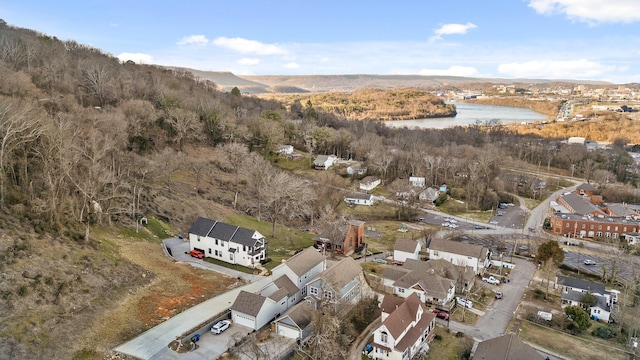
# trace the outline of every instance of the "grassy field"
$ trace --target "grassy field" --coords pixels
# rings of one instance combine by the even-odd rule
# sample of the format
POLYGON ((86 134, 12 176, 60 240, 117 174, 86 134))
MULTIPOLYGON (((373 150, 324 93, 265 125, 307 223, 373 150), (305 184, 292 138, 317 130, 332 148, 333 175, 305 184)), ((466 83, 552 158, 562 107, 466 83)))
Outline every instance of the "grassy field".
POLYGON ((473 345, 473 339, 465 335, 461 336, 456 336, 455 332, 450 332, 449 329, 440 326, 436 326, 434 339, 429 344, 430 348, 424 360, 456 360, 466 358, 468 358, 473 345))

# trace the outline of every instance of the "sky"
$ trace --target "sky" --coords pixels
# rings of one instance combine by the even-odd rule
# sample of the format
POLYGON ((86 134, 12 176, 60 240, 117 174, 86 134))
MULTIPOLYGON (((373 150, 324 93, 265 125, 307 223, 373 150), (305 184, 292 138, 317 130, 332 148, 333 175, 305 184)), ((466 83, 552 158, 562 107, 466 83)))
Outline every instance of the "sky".
POLYGON ((103 0, 0 0, 0 18, 12 26, 31 29, 62 40, 71 40, 97 48, 124 61, 132 60, 138 63, 178 66, 210 71, 228 71, 238 75, 329 75, 333 74, 440 75, 499 78, 599 80, 622 84, 640 81, 640 0, 339 0, 185 0, 179 1, 103 0))

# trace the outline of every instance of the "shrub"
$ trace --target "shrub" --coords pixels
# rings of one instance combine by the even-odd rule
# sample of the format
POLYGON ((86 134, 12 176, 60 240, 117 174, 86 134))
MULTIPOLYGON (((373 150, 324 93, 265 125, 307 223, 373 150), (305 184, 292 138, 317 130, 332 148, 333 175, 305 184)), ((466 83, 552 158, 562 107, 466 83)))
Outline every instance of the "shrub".
POLYGON ((617 332, 613 329, 608 327, 602 326, 598 326, 592 333, 593 336, 595 336, 599 337, 603 339, 609 339, 613 338, 617 336, 617 332))

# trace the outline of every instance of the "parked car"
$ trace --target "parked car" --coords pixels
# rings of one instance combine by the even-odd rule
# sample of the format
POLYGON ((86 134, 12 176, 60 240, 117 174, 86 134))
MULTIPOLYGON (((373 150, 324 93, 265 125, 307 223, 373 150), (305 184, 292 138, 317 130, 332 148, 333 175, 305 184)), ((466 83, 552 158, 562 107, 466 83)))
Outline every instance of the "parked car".
POLYGON ((493 220, 489 222, 490 224, 497 225, 499 224, 499 222, 495 220, 493 220))
POLYGON ((593 260, 589 259, 585 259, 587 260, 584 260, 584 264, 587 265, 597 265, 597 263, 593 260))
POLYGON ((204 257, 204 253, 200 251, 194 249, 189 252, 190 256, 200 259, 203 259, 204 257))
POLYGON ((378 263, 383 264, 387 264, 387 261, 384 259, 377 259, 379 258, 375 259, 372 261, 378 263))
POLYGON ((448 313, 445 311, 438 310, 434 310, 434 313, 437 315, 435 316, 444 320, 449 320, 449 313, 448 313))
POLYGON ((457 297, 456 300, 458 304, 458 305, 462 306, 466 308, 472 308, 473 306, 472 302, 470 300, 459 297, 457 297))
POLYGON ((495 285, 499 285, 500 283, 500 281, 496 279, 492 276, 488 276, 490 277, 484 277, 483 276, 482 281, 485 282, 495 285))
POLYGON ((231 326, 231 321, 229 320, 223 320, 218 322, 211 328, 211 332, 214 334, 220 334, 226 330, 231 326))
POLYGON ((496 292, 495 295, 495 299, 502 299, 503 297, 503 293, 501 292, 496 292))

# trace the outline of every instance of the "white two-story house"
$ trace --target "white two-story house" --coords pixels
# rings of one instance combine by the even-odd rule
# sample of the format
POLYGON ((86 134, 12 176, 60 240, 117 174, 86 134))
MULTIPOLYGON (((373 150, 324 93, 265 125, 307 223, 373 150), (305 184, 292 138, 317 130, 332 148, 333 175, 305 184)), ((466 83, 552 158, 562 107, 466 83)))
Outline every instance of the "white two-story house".
POLYGON ((189 233, 190 250, 197 250, 201 252, 206 256, 226 262, 252 268, 262 260, 267 257, 267 242, 262 234, 256 231, 217 221, 206 218, 199 217, 190 228, 189 233))
POLYGON ((275 267, 272 271, 272 277, 275 283, 280 281, 285 283, 285 278, 295 285, 298 290, 295 295, 296 302, 300 300, 306 296, 306 285, 326 269, 326 259, 315 248, 309 247, 291 257, 283 263, 275 267))
POLYGON ((415 355, 428 349, 428 342, 431 338, 435 328, 435 314, 427 310, 418 297, 413 294, 405 299, 401 299, 391 295, 385 295, 381 306, 382 310, 382 323, 373 333, 373 349, 368 355, 374 359, 405 360, 412 359, 415 355))
POLYGON ((428 245, 429 259, 443 259, 448 261, 455 265, 462 266, 467 266, 471 267, 476 275, 480 275, 484 273, 485 269, 490 266, 491 252, 486 248, 480 245, 471 244, 455 241, 443 239, 432 239, 428 245))

